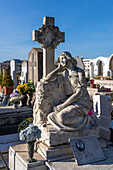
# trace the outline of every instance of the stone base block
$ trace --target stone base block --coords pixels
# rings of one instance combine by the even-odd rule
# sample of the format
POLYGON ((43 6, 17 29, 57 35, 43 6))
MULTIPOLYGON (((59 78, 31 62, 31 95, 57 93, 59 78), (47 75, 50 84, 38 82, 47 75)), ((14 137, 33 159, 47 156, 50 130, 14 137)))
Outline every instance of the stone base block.
POLYGON ((73 156, 72 150, 70 144, 61 145, 57 146, 50 147, 40 142, 39 144, 38 140, 35 144, 35 150, 43 157, 49 161, 62 160, 60 159, 72 158, 73 156))
POLYGON ((111 133, 110 129, 100 126, 99 129, 100 127, 100 137, 101 137, 107 140, 110 140, 111 134, 111 133))
POLYGON ((34 157, 32 157, 38 161, 31 163, 29 163, 25 160, 29 158, 28 157, 27 144, 20 144, 22 145, 18 145, 11 147, 10 146, 9 153, 9 166, 10 170, 29 170, 27 169, 32 170, 47 170, 47 166, 45 164, 45 159, 38 154, 39 153, 34 153, 34 157))
MULTIPOLYGON (((63 159, 72 158, 73 156, 73 154, 72 149, 70 144, 59 145, 57 146, 50 147, 43 143, 38 141, 36 141, 35 146, 35 151, 39 153, 39 154, 47 160, 50 161, 62 160, 63 159)), ((100 147, 104 148, 106 147, 106 143, 104 139, 100 138, 98 139, 100 146, 100 147)))
POLYGON ((89 136, 95 135, 95 136, 99 137, 99 128, 97 127, 98 128, 93 128, 88 130, 87 128, 87 130, 83 130, 79 131, 71 132, 60 131, 56 129, 52 126, 49 124, 45 125, 38 125, 38 126, 42 133, 41 132, 41 136, 40 141, 48 146, 55 146, 63 144, 67 144, 69 143, 69 139, 72 138, 78 137, 89 136))

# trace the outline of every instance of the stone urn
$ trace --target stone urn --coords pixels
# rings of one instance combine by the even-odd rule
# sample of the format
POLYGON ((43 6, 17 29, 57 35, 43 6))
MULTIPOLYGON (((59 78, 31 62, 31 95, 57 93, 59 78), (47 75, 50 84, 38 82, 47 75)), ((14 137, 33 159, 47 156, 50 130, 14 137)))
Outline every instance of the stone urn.
POLYGON ((26 106, 27 106, 27 97, 28 99, 27 94, 23 93, 21 93, 21 96, 19 98, 21 103, 21 107, 26 106))
POLYGON ((33 162, 37 161, 34 159, 33 160, 34 150, 34 145, 35 141, 29 141, 31 142, 27 142, 28 146, 28 151, 29 159, 26 160, 30 163, 33 162))

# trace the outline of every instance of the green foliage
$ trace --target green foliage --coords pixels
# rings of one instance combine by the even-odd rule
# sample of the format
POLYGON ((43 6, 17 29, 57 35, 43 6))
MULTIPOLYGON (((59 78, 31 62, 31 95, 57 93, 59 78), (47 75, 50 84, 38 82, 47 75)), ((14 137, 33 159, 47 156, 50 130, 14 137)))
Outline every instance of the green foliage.
POLYGON ((27 85, 29 88, 27 92, 27 94, 32 94, 30 93, 34 92, 34 84, 32 82, 28 82, 27 85))
POLYGON ((4 72, 1 72, 0 79, 0 85, 2 85, 3 73, 4 72))
POLYGON ((85 78, 88 83, 90 81, 90 77, 87 77, 85 78))
POLYGON ((9 71, 5 71, 5 73, 2 79, 2 86, 14 86, 14 83, 9 73, 7 72, 9 71))
POLYGON ((19 132, 24 129, 28 127, 29 125, 33 123, 33 118, 28 118, 24 120, 19 124, 18 128, 18 132, 19 132))
POLYGON ((12 97, 10 100, 11 103, 15 104, 19 104, 20 102, 20 101, 19 97, 12 97))
POLYGON ((30 82, 27 83, 21 84, 20 83, 17 87, 17 88, 20 94, 21 93, 29 94, 30 95, 33 91, 34 93, 34 84, 30 82))

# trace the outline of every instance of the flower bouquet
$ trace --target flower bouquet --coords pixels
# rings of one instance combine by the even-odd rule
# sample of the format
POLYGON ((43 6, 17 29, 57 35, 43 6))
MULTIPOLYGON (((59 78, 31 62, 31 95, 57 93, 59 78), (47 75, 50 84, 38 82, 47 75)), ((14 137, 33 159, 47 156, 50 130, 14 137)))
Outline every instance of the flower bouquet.
POLYGON ((20 94, 18 93, 19 92, 15 90, 14 92, 10 94, 10 101, 16 109, 18 105, 20 102, 20 98, 19 100, 20 94))
POLYGON ((41 135, 41 132, 39 128, 38 130, 38 127, 32 124, 31 124, 25 129, 20 131, 19 137, 20 135, 20 140, 25 141, 27 144, 28 142, 28 149, 29 159, 26 160, 30 163, 35 161, 37 160, 33 159, 34 149, 34 144, 36 140, 37 137, 39 139, 41 135))
POLYGON ((26 94, 30 94, 34 91, 34 87, 33 83, 29 82, 28 83, 20 84, 17 86, 17 88, 20 94, 22 93, 26 94))

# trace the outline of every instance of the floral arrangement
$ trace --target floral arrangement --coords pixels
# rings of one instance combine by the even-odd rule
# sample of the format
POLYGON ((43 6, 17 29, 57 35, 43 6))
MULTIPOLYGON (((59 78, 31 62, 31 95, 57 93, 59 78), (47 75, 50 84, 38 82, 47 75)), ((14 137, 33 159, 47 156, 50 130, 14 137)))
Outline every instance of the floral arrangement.
POLYGON ((35 141, 37 137, 39 139, 41 135, 41 132, 39 128, 38 130, 38 127, 32 124, 31 124, 25 129, 20 131, 19 137, 20 135, 20 140, 23 141, 28 142, 35 141))
POLYGON ((10 100, 11 103, 15 104, 19 104, 20 102, 20 101, 19 97, 12 97, 10 100))
POLYGON ((30 94, 34 91, 34 87, 33 83, 29 82, 28 83, 20 84, 17 86, 17 88, 19 92, 19 93, 30 94))
POLYGON ((28 118, 24 120, 19 124, 18 128, 18 132, 19 132, 24 129, 28 127, 29 125, 33 123, 33 118, 28 118))
POLYGON ((94 84, 94 79, 90 79, 90 83, 93 84, 94 84))
POLYGON ((14 92, 10 94, 10 102, 14 104, 19 104, 20 102, 20 98, 19 100, 20 95, 17 90, 14 90, 14 92))

